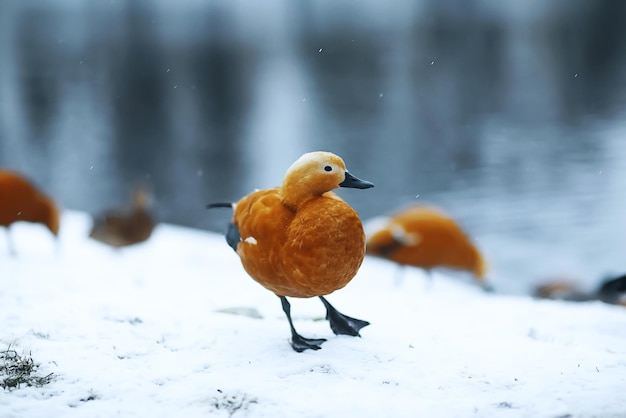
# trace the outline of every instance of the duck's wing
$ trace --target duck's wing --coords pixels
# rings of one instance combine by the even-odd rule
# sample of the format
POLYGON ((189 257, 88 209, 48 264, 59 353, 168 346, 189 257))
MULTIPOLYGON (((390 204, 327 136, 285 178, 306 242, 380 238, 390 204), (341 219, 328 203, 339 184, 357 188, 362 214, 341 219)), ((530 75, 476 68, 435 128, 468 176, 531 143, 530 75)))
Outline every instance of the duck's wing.
POLYGON ((253 239, 258 243, 271 238, 273 240, 283 233, 290 214, 290 211, 282 203, 279 196, 278 188, 255 191, 241 199, 236 205, 232 223, 237 226, 242 240, 253 239))

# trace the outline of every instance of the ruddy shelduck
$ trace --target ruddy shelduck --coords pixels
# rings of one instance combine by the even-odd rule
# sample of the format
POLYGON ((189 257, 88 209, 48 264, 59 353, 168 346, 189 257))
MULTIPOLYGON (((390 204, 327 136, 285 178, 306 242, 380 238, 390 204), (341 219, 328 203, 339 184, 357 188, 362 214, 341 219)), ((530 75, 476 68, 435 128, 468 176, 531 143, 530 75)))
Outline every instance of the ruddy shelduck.
POLYGON ((539 285, 533 290, 532 294, 535 298, 542 299, 562 300, 571 301, 589 301, 594 300, 598 297, 594 293, 583 291, 578 283, 567 279, 563 279, 555 278, 556 279, 551 279, 539 285))
POLYGON ((150 203, 152 199, 148 191, 143 187, 137 186, 134 191, 132 205, 128 208, 110 209, 95 218, 89 237, 95 240, 115 248, 118 248, 140 243, 149 239, 156 224, 155 218, 151 211, 150 203))
POLYGON ((9 170, 0 170, 0 226, 7 227, 7 234, 9 245, 9 251, 15 254, 15 249, 10 237, 8 229, 13 223, 21 221, 36 223, 40 223, 46 226, 52 234, 56 237, 59 231, 60 219, 58 207, 52 199, 37 189, 30 181, 20 174, 9 170))
POLYGON ((325 339, 306 338, 297 333, 293 324, 288 297, 304 298, 319 297, 326 308, 326 317, 334 333, 360 337, 359 330, 370 322, 349 317, 336 310, 324 297, 348 284, 356 274, 364 258, 365 248, 365 235, 358 213, 331 190, 341 187, 363 189, 373 187, 372 183, 359 179, 348 172, 344 162, 340 157, 328 152, 311 152, 303 155, 288 168, 280 187, 256 191, 233 204, 215 203, 207 207, 233 207, 234 215, 226 236, 227 242, 238 254, 247 273, 256 281, 279 297, 290 327, 292 337, 291 344, 295 351, 301 352, 307 349, 319 350, 325 339))
POLYGON ((581 302, 599 300, 605 303, 617 305, 626 306, 626 274, 616 277, 605 278, 596 289, 590 292, 583 291, 580 285, 575 282, 566 279, 556 280, 551 280, 539 286, 534 290, 533 295, 538 298, 545 299, 556 299, 560 300, 581 302))
POLYGON ((408 265, 418 267, 430 272, 431 269, 441 267, 468 271, 472 273, 480 284, 485 290, 491 290, 491 286, 485 281, 486 263, 478 249, 474 246, 458 224, 451 218, 438 209, 425 206, 414 206, 398 212, 378 229, 368 234, 366 245, 367 254, 384 258, 395 262, 401 265, 408 265))

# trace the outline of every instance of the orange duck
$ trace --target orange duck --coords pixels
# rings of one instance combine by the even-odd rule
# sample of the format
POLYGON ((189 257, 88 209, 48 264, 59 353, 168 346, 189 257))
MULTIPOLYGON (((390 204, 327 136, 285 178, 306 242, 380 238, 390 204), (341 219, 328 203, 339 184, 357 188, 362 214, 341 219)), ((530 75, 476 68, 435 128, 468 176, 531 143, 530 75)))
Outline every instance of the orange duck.
POLYGON ((281 187, 256 191, 246 196, 235 204, 215 203, 207 207, 233 207, 234 215, 226 236, 227 242, 238 254, 247 273, 256 281, 279 297, 290 326, 292 337, 291 345, 295 351, 301 352, 307 349, 318 350, 325 339, 306 338, 298 334, 293 325, 288 297, 304 298, 319 297, 326 308, 326 317, 334 334, 359 336, 359 330, 370 323, 341 314, 323 297, 347 285, 357 272, 364 258, 365 246, 365 235, 358 214, 343 200, 331 191, 340 187, 363 189, 373 187, 372 183, 361 180, 350 174, 341 158, 329 152, 311 152, 303 155, 290 166, 286 173, 281 187))
MULTIPOLYGON (((14 222, 24 221, 36 223, 40 223, 46 226, 55 237, 58 235, 60 220, 59 211, 53 200, 41 192, 25 178, 19 174, 15 172, 7 170, 0 170, 0 226, 4 226, 8 229, 14 222)), ((9 249, 11 253, 15 253, 14 246, 11 241, 8 233, 9 249)))
POLYGON ((565 300, 568 301, 589 301, 597 299, 595 294, 583 291, 577 283, 566 279, 552 279, 536 287, 533 292, 533 297, 540 299, 565 300))
POLYGON ((156 223, 150 209, 151 197, 147 191, 141 187, 137 187, 134 192, 132 206, 125 209, 112 209, 107 211, 95 218, 89 237, 95 240, 113 247, 118 248, 140 243, 146 241, 151 235, 156 223))
POLYGON ((581 302, 598 300, 608 304, 626 306, 626 274, 616 277, 612 277, 604 279, 597 288, 591 292, 584 292, 577 283, 564 279, 558 280, 551 280, 537 287, 533 292, 533 296, 537 298, 581 302))
POLYGON ((366 245, 367 254, 388 259, 402 265, 409 265, 421 268, 429 271, 434 268, 443 267, 468 271, 472 273, 480 284, 485 290, 491 290, 491 286, 485 281, 486 264, 478 249, 473 245, 457 223, 437 209, 423 206, 415 206, 401 211, 389 219, 383 227, 369 234, 366 245))

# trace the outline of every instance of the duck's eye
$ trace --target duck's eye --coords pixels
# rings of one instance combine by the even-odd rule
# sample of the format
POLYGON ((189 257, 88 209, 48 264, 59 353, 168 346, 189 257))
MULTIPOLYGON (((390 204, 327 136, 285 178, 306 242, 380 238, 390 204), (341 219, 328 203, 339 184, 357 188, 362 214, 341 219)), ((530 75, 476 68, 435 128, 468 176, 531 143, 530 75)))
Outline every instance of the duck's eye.
POLYGON ((325 171, 328 172, 332 171, 332 167, 330 165, 326 165, 324 168, 325 171))

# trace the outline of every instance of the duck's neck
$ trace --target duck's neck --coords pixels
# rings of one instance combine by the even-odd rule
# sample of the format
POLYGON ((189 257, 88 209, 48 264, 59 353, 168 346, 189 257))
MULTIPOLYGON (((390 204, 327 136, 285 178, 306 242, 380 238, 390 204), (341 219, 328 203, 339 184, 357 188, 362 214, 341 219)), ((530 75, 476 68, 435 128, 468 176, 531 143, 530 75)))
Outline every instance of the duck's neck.
POLYGON ((313 198, 321 196, 324 192, 323 190, 316 190, 311 188, 310 180, 308 182, 306 176, 300 175, 292 175, 285 178, 280 189, 280 196, 282 203, 294 211, 301 207, 305 203, 313 198))

